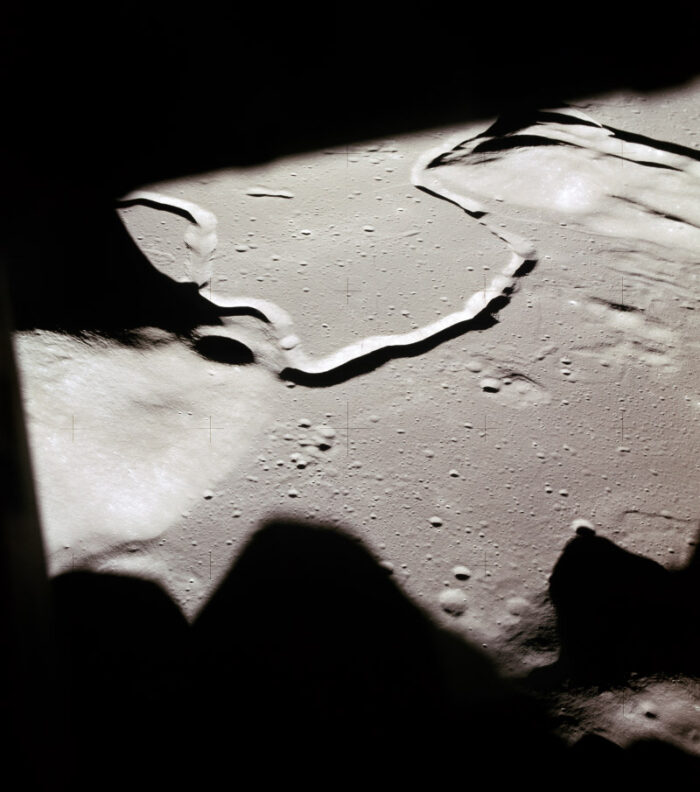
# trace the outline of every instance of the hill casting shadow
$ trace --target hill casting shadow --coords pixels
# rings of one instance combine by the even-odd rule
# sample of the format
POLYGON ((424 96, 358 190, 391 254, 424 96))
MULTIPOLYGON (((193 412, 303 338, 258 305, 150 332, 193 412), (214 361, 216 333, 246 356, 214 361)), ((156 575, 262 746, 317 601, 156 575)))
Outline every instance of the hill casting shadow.
MULTIPOLYGON (((539 788, 553 789, 598 777, 621 780, 636 777, 636 768, 652 769, 649 759, 630 761, 631 754, 599 738, 568 750, 552 735, 549 721, 536 704, 498 675, 483 652, 434 624, 401 590, 358 540, 323 526, 279 520, 263 525, 248 544, 209 603, 191 627, 158 585, 125 577, 78 572, 64 574, 53 581, 63 681, 70 692, 71 789, 106 788, 192 788, 192 784, 218 786, 253 777, 257 786, 277 783, 344 788, 356 783, 454 783, 467 776, 472 781, 537 782, 539 788)), ((666 769, 695 762, 674 749, 658 749, 666 769)))
POLYGON ((684 569, 669 570, 653 560, 626 550, 588 528, 579 528, 575 537, 567 543, 550 576, 549 596, 555 610, 560 653, 556 664, 532 671, 528 681, 537 688, 553 688, 568 680, 575 684, 611 686, 623 683, 632 675, 681 674, 697 676, 700 671, 700 628, 696 614, 700 583, 700 559, 697 549, 684 569))

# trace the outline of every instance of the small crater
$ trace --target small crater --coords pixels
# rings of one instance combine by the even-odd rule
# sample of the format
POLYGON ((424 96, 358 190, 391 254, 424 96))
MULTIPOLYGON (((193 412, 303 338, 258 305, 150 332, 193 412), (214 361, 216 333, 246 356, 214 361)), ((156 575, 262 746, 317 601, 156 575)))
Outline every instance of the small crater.
POLYGON ((439 602, 441 607, 444 612, 454 617, 457 617, 463 614, 467 608, 467 596, 459 589, 450 588, 443 591, 439 597, 439 602))
POLYGON ((497 378, 491 377, 485 377, 480 382, 480 386, 484 392, 491 393, 498 393, 501 389, 501 382, 497 378))

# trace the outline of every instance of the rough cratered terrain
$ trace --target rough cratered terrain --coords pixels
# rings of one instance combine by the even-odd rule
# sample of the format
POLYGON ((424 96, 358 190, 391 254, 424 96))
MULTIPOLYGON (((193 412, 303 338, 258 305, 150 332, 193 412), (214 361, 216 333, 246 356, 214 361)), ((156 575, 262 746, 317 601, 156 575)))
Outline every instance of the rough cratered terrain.
POLYGON ((274 514, 333 524, 359 537, 407 595, 440 623, 485 651, 508 676, 526 677, 559 714, 559 732, 572 739, 594 730, 623 745, 642 736, 657 738, 700 754, 696 634, 683 632, 692 619, 698 501, 696 448, 700 410, 697 313, 700 309, 698 205, 697 84, 661 97, 615 96, 477 125, 355 145, 281 160, 256 169, 224 171, 147 188, 203 211, 183 218, 142 205, 119 210, 136 242, 158 271, 195 281, 224 319, 203 325, 186 338, 163 330, 142 329, 123 342, 27 330, 16 337, 51 574, 77 569, 131 574, 160 582, 191 621, 203 608, 260 522, 274 514), (550 575, 581 517, 597 532, 577 537, 556 568, 569 584, 547 594, 550 575), (602 627, 589 611, 612 600, 610 622, 602 627), (612 638, 623 622, 634 634, 619 653, 612 638), (684 636, 677 653, 647 650, 671 642, 678 629, 684 636), (555 608, 571 632, 557 632, 555 608), (580 645, 599 647, 593 664, 580 645))

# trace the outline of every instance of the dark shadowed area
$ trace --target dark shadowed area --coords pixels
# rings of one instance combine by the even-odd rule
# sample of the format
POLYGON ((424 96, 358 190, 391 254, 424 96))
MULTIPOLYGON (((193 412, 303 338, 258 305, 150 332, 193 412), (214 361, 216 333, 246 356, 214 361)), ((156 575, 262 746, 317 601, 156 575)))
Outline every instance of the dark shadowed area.
POLYGON ((387 573, 357 540, 337 530, 318 525, 277 521, 266 524, 254 535, 199 618, 189 627, 168 597, 153 583, 122 577, 79 572, 65 574, 53 580, 61 676, 71 695, 65 724, 71 726, 69 782, 72 789, 92 789, 98 777, 103 789, 148 788, 161 783, 180 790, 195 784, 235 784, 237 779, 254 777, 257 782, 342 787, 360 783, 453 783, 467 774, 472 782, 531 783, 546 789, 569 788, 598 779, 608 783, 643 779, 654 773, 670 778, 689 769, 697 772, 697 760, 672 747, 655 742, 625 750, 593 734, 569 749, 551 733, 551 721, 537 702, 498 675, 487 655, 437 626, 403 594, 387 573))
MULTIPOLYGON (((12 353, 8 344, 2 358, 3 479, 19 494, 3 502, 3 605, 4 709, 13 734, 7 774, 36 763, 35 774, 21 789, 90 789, 228 787, 252 777, 254 782, 341 787, 359 779, 365 782, 527 783, 553 789, 595 783, 638 783, 698 772, 697 761, 672 746, 652 741, 623 749, 592 733, 569 749, 555 737, 544 707, 497 673, 486 654, 433 624, 357 541, 336 530, 300 523, 270 522, 254 536, 196 622, 191 627, 160 587, 143 580, 77 571, 55 578, 47 595, 12 353)), ((152 10, 124 3, 86 15, 61 7, 6 11, 0 43, 5 86, 1 255, 7 274, 12 329, 50 328, 75 333, 96 330, 120 338, 129 329, 150 325, 182 333, 219 320, 193 284, 177 284, 155 269, 130 238, 114 210, 115 199, 140 185, 220 168, 258 163, 292 152, 492 116, 506 108, 541 107, 611 89, 649 91, 681 84, 698 73, 698 4, 666 5, 661 14, 560 9, 556 30, 544 10, 463 7, 461 13, 401 9, 384 12, 342 6, 315 19, 302 8, 152 10)), ((582 535, 567 546, 551 577, 551 599, 557 611, 562 652, 552 686, 569 678, 608 684, 636 671, 698 673, 697 561, 676 574, 596 536, 582 535)), ((252 352, 236 342, 202 339, 198 351, 211 360, 242 365, 253 361, 252 352)))
POLYGON ((655 561, 622 549, 609 540, 581 530, 566 546, 551 575, 549 590, 552 602, 556 610, 561 652, 558 668, 579 681, 612 684, 626 679, 630 674, 681 673, 697 676, 700 670, 700 629, 697 617, 698 597, 700 590, 700 571, 697 548, 685 568, 671 571, 655 561))
POLYGON ((700 13, 695 4, 678 4, 665 12, 674 32, 661 35, 652 17, 587 7, 571 15, 551 14, 526 6, 503 13, 492 6, 462 8, 458 13, 407 14, 400 10, 337 8, 316 19, 294 8, 275 10, 198 8, 197 14, 174 14, 171 9, 122 2, 103 21, 59 6, 39 15, 14 9, 3 25, 2 54, 10 121, 5 128, 2 252, 10 266, 10 288, 18 328, 108 329, 144 324, 187 327, 200 321, 202 308, 188 292, 167 281, 134 246, 113 210, 115 199, 144 184, 222 168, 260 163, 290 153, 484 118, 512 109, 550 106, 595 92, 623 89, 650 91, 689 80, 700 67, 694 36, 700 13))

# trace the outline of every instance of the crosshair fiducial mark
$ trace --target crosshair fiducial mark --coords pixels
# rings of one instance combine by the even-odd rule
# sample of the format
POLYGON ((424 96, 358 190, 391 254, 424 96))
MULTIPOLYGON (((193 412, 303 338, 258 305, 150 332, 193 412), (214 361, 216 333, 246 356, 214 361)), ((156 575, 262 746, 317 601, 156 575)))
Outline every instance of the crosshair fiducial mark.
POLYGON ((346 279, 346 287, 343 289, 334 289, 334 291, 344 293, 346 297, 346 307, 349 303, 350 295, 359 293, 360 289, 350 289, 349 282, 349 276, 346 279))
POLYGON ((75 415, 71 415, 71 422, 70 426, 71 438, 71 442, 75 442, 75 435, 76 431, 83 431, 86 427, 80 427, 76 426, 75 415))
POLYGON ((483 433, 479 436, 486 436, 489 429, 493 429, 498 427, 498 424, 493 423, 489 421, 487 426, 487 418, 484 414, 483 425, 484 426, 480 427, 483 433))
POLYGON ((213 430, 216 429, 225 429, 225 426, 215 426, 213 423, 213 419, 211 415, 208 418, 208 422, 205 426, 183 427, 191 430, 204 430, 208 431, 209 442, 210 446, 212 444, 213 430))
POLYGON ((346 162, 346 168, 349 168, 350 159, 349 156, 350 152, 350 148, 349 144, 346 144, 343 152, 335 151, 328 151, 324 152, 328 155, 339 156, 345 156, 346 162))
POLYGON ((345 427, 346 439, 346 446, 347 456, 350 452, 351 436, 350 434, 351 430, 355 431, 371 429, 373 427, 361 426, 352 426, 350 423, 349 402, 346 402, 346 423, 345 427))
POLYGON ((222 429, 225 427, 213 427, 212 424, 212 416, 209 416, 209 427, 208 425, 209 433, 209 442, 211 445, 212 439, 212 429, 215 428, 220 429, 218 428, 222 429))
POLYGON ((75 442, 75 438, 76 432, 83 432, 95 427, 78 426, 76 420, 75 415, 71 415, 71 422, 70 426, 71 438, 71 442, 75 442))

